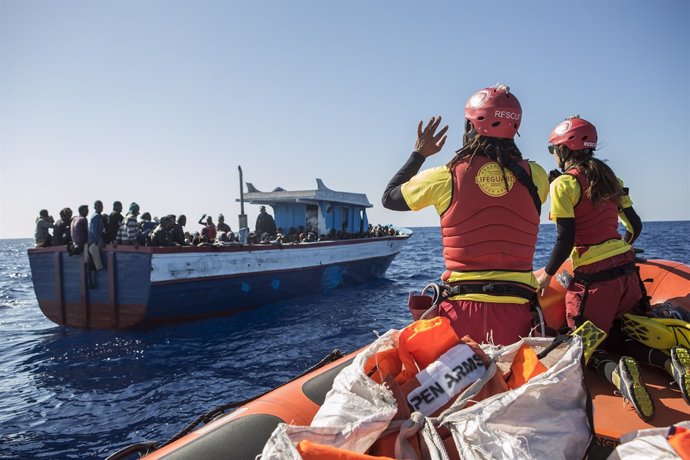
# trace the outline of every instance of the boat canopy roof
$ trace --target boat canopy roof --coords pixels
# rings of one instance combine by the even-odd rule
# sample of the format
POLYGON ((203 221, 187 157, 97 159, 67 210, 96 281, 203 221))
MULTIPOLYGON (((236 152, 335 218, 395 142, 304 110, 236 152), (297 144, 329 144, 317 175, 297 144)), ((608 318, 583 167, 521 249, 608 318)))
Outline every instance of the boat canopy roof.
POLYGON ((339 204, 359 206, 365 208, 373 207, 365 194, 357 193, 334 191, 325 186, 322 180, 316 178, 317 190, 288 191, 279 187, 270 192, 261 192, 249 182, 246 183, 248 192, 244 194, 244 201, 253 204, 259 204, 270 205, 295 203, 316 204, 323 202, 329 202, 339 204))

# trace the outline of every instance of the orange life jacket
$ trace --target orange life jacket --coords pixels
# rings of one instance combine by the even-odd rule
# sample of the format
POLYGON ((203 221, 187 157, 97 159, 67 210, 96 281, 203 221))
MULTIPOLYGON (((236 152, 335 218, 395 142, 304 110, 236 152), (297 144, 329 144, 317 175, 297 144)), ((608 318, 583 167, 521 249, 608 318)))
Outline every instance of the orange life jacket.
MULTIPOLYGON (((450 271, 481 271, 490 270, 531 271, 540 219, 530 192, 506 169, 505 174, 509 184, 507 193, 500 165, 485 157, 475 157, 470 165, 468 160, 462 160, 452 166, 451 175, 453 181, 451 203, 441 217, 443 252, 447 270, 442 277, 445 281, 451 276, 450 271)), ((521 159, 517 164, 531 174, 529 163, 521 159)))
POLYGON ((678 455, 684 460, 690 460, 690 432, 687 428, 676 426, 672 428, 674 433, 668 436, 668 441, 678 455))
POLYGON ((513 360, 509 377, 506 382, 509 389, 514 389, 519 387, 534 377, 546 371, 546 366, 542 364, 534 350, 528 344, 523 343, 513 360))
POLYGON ((316 443, 306 440, 298 442, 297 449, 303 460, 394 460, 392 457, 367 455, 345 450, 334 447, 316 443))

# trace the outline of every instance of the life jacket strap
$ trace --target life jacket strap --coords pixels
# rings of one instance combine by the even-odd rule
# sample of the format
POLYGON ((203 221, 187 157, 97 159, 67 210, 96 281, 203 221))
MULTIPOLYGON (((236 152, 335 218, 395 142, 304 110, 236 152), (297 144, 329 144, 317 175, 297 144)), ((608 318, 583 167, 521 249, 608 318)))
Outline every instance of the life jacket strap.
POLYGON ((613 267, 591 274, 585 274, 575 270, 573 276, 574 281, 584 285, 584 292, 579 307, 578 315, 573 318, 577 328, 586 322, 585 311, 586 303, 591 285, 592 283, 608 281, 637 272, 637 275, 642 295, 637 308, 644 310, 649 310, 649 298, 643 281, 640 276, 638 267, 635 262, 631 262, 619 266, 613 267))
POLYGON ((525 169, 512 160, 507 163, 506 167, 512 172, 519 182, 525 186, 528 190, 536 208, 538 214, 541 215, 541 199, 539 195, 537 186, 535 185, 531 175, 527 173, 525 169))
POLYGON ((531 311, 537 316, 533 320, 533 326, 538 328, 542 337, 549 335, 555 335, 555 331, 547 327, 537 293, 534 289, 517 284, 504 282, 485 281, 483 282, 459 282, 443 286, 443 294, 444 298, 467 294, 487 294, 497 296, 504 296, 517 297, 525 299, 529 302, 531 311))
POLYGON ((637 266, 633 261, 619 266, 609 268, 596 273, 590 274, 581 273, 576 270, 574 272, 574 280, 583 284, 588 284, 612 280, 629 274, 637 271, 637 266))
POLYGON ((536 290, 512 283, 488 281, 480 282, 460 282, 445 286, 446 293, 445 297, 451 297, 459 295, 472 294, 484 294, 498 296, 509 296, 522 298, 534 303, 536 298, 536 290))
MULTIPOLYGON (((512 283, 500 282, 459 282, 448 284, 431 283, 422 290, 421 295, 424 296, 427 291, 432 290, 432 299, 431 304, 427 310, 418 319, 424 319, 438 313, 438 305, 444 300, 457 295, 470 294, 487 294, 499 296, 507 296, 523 298, 529 301, 530 308, 534 313, 533 325, 539 328, 542 337, 551 336, 555 336, 557 332, 546 325, 543 312, 536 291, 526 287, 512 283)), ((416 317, 413 312, 413 317, 416 317)))

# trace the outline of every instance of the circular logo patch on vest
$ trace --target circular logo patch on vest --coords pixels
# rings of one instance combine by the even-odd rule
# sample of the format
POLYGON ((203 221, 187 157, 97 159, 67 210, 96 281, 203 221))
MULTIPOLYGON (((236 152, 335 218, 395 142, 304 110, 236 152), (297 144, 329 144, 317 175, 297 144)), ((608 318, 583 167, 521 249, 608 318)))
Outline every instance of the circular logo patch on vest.
POLYGON ((510 190, 511 190, 515 181, 514 175, 509 171, 505 170, 505 177, 508 183, 508 190, 506 188, 501 168, 499 164, 495 162, 489 162, 480 168, 480 169, 475 177, 475 181, 484 194, 494 197, 499 197, 504 195, 510 190))

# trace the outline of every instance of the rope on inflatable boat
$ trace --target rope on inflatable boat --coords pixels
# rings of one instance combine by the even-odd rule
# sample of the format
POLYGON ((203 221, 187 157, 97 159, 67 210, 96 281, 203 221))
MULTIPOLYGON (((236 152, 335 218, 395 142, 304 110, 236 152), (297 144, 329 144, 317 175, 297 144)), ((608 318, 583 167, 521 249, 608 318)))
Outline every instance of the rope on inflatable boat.
MULTIPOLYGON (((265 392, 257 395, 245 400, 223 404, 200 416, 169 440, 161 445, 156 447, 157 449, 167 445, 186 435, 195 429, 198 425, 202 423, 206 424, 222 415, 230 409, 235 409, 255 400, 274 390, 270 389, 265 392)), ((316 364, 299 375, 284 383, 283 385, 287 385, 293 381, 300 378, 309 373, 343 357, 344 355, 340 350, 335 349, 322 359, 316 364)))

